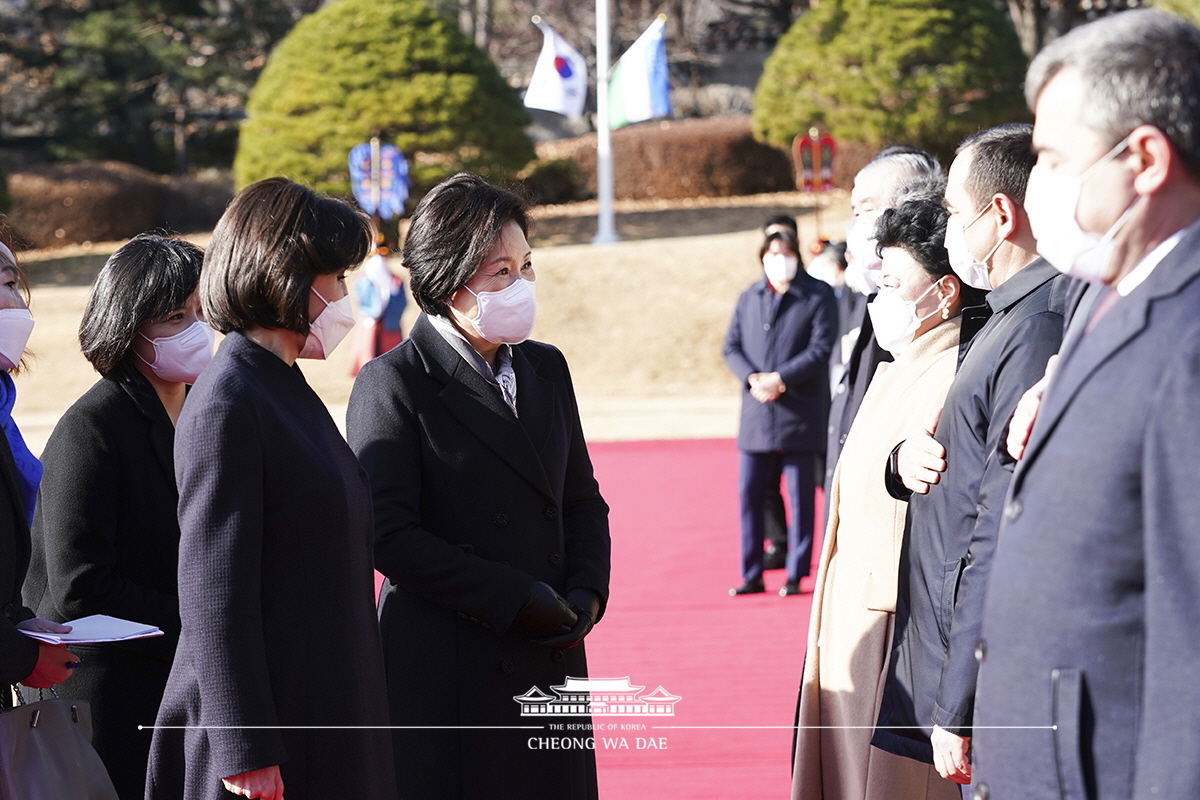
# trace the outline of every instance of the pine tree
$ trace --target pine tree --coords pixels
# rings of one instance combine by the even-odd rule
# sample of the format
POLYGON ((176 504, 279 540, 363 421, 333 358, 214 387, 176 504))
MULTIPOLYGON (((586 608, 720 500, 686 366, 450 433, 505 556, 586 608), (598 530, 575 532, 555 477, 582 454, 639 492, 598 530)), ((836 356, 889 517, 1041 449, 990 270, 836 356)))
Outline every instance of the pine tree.
POLYGON ((422 0, 340 0, 303 19, 275 50, 250 97, 234 166, 239 186, 273 175, 284 175, 320 190, 346 196, 350 190, 347 161, 350 148, 375 134, 400 148, 409 160, 415 196, 447 175, 465 169, 494 177, 515 173, 534 157, 532 145, 523 131, 529 120, 514 90, 506 84, 494 65, 453 23, 422 0))
POLYGON ((875 146, 902 140, 946 156, 967 135, 995 124, 1029 118, 1020 92, 1026 64, 1013 27, 990 0, 825 0, 794 22, 767 62, 755 93, 754 127, 757 138, 788 148, 796 135, 818 124, 836 137, 875 146))

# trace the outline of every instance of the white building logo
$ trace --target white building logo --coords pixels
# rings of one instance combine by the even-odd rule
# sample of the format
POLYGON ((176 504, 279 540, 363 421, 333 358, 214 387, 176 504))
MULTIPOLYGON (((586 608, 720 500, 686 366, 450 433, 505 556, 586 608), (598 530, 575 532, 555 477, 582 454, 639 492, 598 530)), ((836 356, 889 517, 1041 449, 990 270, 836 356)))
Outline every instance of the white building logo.
POLYGON ((651 715, 674 716, 674 704, 683 699, 669 693, 661 686, 649 693, 642 694, 643 686, 631 686, 629 678, 607 679, 574 678, 568 676, 563 686, 551 686, 557 696, 547 695, 535 686, 523 695, 513 697, 521 706, 521 716, 605 715, 614 716, 651 715))

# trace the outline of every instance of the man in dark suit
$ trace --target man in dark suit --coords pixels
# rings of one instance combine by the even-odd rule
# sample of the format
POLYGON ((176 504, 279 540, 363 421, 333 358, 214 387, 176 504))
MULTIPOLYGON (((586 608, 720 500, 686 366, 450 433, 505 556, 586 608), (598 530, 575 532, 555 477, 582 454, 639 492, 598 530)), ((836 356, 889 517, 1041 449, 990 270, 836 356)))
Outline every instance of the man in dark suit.
POLYGON ((894 645, 874 745, 895 754, 934 764, 942 776, 962 784, 970 781, 969 749, 977 663, 974 651, 1002 507, 1012 473, 1012 460, 994 457, 1020 396, 1042 376, 1047 361, 1060 345, 1069 279, 1039 257, 1023 204, 1028 177, 1035 159, 1031 147, 1032 126, 1012 123, 981 132, 963 142, 949 170, 944 202, 949 212, 947 247, 956 274, 977 289, 992 289, 982 310, 987 321, 970 343, 937 421, 931 419, 894 450, 888 465, 889 489, 895 498, 910 500, 900 565, 894 645))
POLYGON ((799 579, 809 575, 814 527, 815 467, 828 407, 828 358, 836 336, 837 312, 831 287, 801 271, 796 237, 786 229, 769 234, 759 253, 765 274, 740 296, 722 349, 726 363, 742 383, 743 395, 739 429, 742 567, 743 585, 729 591, 733 595, 763 593, 764 497, 779 486, 781 472, 787 476, 793 514, 788 526, 787 581, 779 593, 785 596, 800 594, 799 579))
POLYGON ((977 798, 1200 798, 1200 731, 1196 677, 1200 666, 1200 494, 1194 486, 1200 465, 1200 138, 1200 31, 1179 16, 1136 9, 1079 28, 1045 48, 1030 65, 1025 94, 1036 115, 1033 143, 1039 159, 1029 181, 1026 205, 1040 253, 1059 269, 1093 284, 1079 299, 1006 502, 976 654, 981 662, 976 699, 974 793, 977 798))

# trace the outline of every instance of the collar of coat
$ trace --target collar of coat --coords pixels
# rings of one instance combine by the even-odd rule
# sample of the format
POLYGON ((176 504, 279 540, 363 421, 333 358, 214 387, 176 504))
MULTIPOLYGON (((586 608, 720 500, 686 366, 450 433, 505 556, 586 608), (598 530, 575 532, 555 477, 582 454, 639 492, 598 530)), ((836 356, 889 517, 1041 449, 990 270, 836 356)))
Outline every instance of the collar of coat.
POLYGON ((557 501, 542 463, 542 453, 550 442, 556 415, 562 405, 556 397, 557 383, 547 377, 550 366, 544 357, 545 345, 529 342, 512 346, 512 365, 520 389, 517 400, 519 419, 509 408, 498 389, 483 378, 434 328, 423 313, 418 318, 409 335, 430 378, 443 386, 437 395, 446 409, 478 438, 548 499, 557 501))

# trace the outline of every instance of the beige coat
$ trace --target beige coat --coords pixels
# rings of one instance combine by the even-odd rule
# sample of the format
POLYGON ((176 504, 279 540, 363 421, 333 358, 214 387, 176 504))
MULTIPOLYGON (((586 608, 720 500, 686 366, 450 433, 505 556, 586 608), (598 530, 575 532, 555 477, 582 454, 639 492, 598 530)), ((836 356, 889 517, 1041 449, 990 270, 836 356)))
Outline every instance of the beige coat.
POLYGON ((917 339, 891 363, 880 364, 850 431, 834 474, 829 499, 830 512, 814 593, 802 683, 792 800, 908 800, 912 798, 959 798, 959 787, 939 777, 933 767, 870 747, 891 648, 900 553, 908 504, 890 498, 884 486, 884 469, 890 451, 941 406, 956 371, 961 318, 944 322, 917 339))

